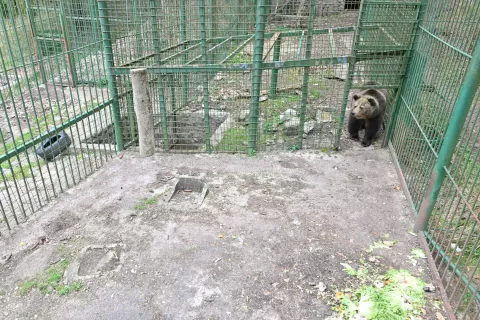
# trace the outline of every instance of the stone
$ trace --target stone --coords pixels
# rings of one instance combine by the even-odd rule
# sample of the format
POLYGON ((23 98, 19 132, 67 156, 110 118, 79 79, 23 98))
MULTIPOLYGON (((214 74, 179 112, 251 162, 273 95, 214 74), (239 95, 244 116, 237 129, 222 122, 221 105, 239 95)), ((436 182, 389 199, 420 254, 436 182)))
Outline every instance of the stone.
POLYGON ((333 118, 331 112, 329 112, 321 110, 317 110, 316 117, 316 121, 319 123, 324 123, 333 122, 333 118))
POLYGON ((260 96, 259 101, 259 102, 263 102, 269 99, 270 98, 266 95, 262 96, 260 96))
POLYGON ((223 79, 223 75, 220 73, 219 73, 212 79, 215 81, 219 81, 223 79))
POLYGON ((196 90, 199 91, 203 91, 203 87, 204 86, 200 85, 198 86, 197 86, 196 90))
POLYGON ((293 117, 297 117, 297 111, 296 111, 292 109, 286 109, 280 116, 280 120, 282 123, 288 121, 293 117))
POLYGON ((241 122, 243 122, 248 121, 249 117, 249 110, 241 110, 236 119, 236 121, 241 122))
POLYGON ((308 121, 304 123, 304 133, 307 134, 311 133, 314 129, 315 127, 316 121, 315 121, 311 120, 313 121, 308 121))
POLYGON ((292 118, 285 122, 284 125, 284 134, 287 136, 293 136, 298 134, 298 128, 300 123, 300 119, 297 117, 292 117, 292 118))

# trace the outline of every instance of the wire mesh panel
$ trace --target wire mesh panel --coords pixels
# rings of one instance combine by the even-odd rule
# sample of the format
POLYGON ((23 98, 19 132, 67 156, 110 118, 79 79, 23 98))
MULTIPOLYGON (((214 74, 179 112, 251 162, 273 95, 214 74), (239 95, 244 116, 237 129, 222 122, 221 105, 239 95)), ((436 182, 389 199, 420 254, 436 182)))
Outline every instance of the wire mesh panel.
MULTIPOLYGON (((463 124, 453 123, 451 119, 467 68, 472 59, 473 50, 479 36, 480 24, 480 3, 476 1, 451 1, 441 0, 424 2, 420 14, 421 24, 418 29, 408 71, 392 122, 394 128, 391 143, 406 182, 415 209, 419 210, 423 199, 430 194, 429 180, 445 140, 447 128, 463 124)), ((480 223, 478 214, 480 190, 477 179, 480 174, 480 160, 478 156, 479 141, 478 132, 480 110, 479 93, 477 92, 449 167, 444 168, 447 173, 425 234, 452 307, 458 319, 478 319, 480 315, 480 295, 479 291, 480 271, 480 223)))
POLYGON ((107 86, 102 47, 96 25, 98 21, 92 18, 94 8, 83 1, 65 3, 58 1, 42 0, 21 2, 6 0, 2 2, 0 14, 0 150, 0 233, 4 233, 46 204, 54 197, 76 184, 103 164, 115 151, 115 147, 105 142, 109 132, 104 130, 113 123, 107 86), (58 147, 61 154, 53 158, 54 154, 37 151, 41 147, 45 150, 52 150, 58 147))
POLYGON ((131 106, 130 69, 146 68, 151 75, 150 86, 155 111, 157 148, 167 151, 226 152, 255 152, 259 150, 333 147, 338 126, 349 54, 353 40, 354 27, 360 1, 323 1, 291 0, 273 1, 229 0, 162 1, 158 0, 122 1, 99 1, 101 24, 108 29, 112 54, 111 64, 119 94, 122 134, 131 145, 137 144, 135 117, 131 106), (131 9, 139 13, 132 16, 131 9))

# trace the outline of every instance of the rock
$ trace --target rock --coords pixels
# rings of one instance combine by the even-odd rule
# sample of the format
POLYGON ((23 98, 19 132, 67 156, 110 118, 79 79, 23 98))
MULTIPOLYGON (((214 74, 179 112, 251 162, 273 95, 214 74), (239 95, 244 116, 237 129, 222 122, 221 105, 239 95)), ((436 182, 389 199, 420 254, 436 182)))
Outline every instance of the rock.
POLYGON ((198 104, 199 103, 203 101, 203 97, 201 96, 200 95, 197 99, 198 104))
POLYGON ((311 120, 313 121, 308 121, 304 123, 304 133, 307 134, 311 133, 315 127, 316 121, 311 120))
POLYGON ((430 283, 428 284, 424 287, 424 291, 427 292, 428 292, 432 293, 436 291, 436 289, 434 285, 430 283))
POLYGON ((236 119, 236 121, 241 122, 243 122, 248 121, 249 117, 249 110, 241 110, 236 119))
POLYGON ((223 79, 223 75, 220 73, 218 73, 213 79, 213 81, 219 81, 223 79))
POLYGON ((197 86, 196 90, 199 91, 203 91, 203 87, 204 86, 200 85, 198 86, 197 86))
POLYGON ((293 117, 297 117, 298 115, 297 111, 296 111, 292 109, 288 109, 280 116, 280 120, 284 121, 288 121, 289 120, 293 117), (282 116, 283 114, 283 118, 282 120, 282 116))
POLYGON ((259 101, 259 102, 263 102, 269 99, 270 98, 266 95, 262 96, 260 96, 259 101))
POLYGON ((319 292, 323 292, 327 289, 326 285, 322 282, 321 281, 318 285, 318 290, 319 292))
POLYGON ((269 139, 268 138, 265 142, 266 145, 273 145, 274 143, 274 141, 269 139))
POLYGON ((0 265, 4 265, 5 264, 9 261, 12 256, 12 254, 10 253, 8 253, 6 254, 1 257, 0 258, 0 265))
POLYGON ((292 117, 292 118, 284 123, 284 134, 287 136, 293 136, 298 134, 298 128, 300 123, 300 119, 297 117, 292 117))
POLYGON ((321 110, 317 110, 316 117, 316 121, 319 123, 333 122, 333 118, 331 113, 326 111, 321 110))

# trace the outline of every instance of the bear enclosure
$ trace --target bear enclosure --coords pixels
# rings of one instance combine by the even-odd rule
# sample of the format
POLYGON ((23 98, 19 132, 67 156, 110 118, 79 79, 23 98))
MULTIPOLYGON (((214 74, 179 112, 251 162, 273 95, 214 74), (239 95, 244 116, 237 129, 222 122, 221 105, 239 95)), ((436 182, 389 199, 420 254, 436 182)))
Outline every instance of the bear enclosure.
POLYGON ((130 73, 133 69, 146 68, 148 75, 148 88, 153 107, 155 144, 159 152, 219 152, 255 154, 262 151, 312 149, 324 151, 338 149, 345 145, 344 125, 351 93, 367 86, 385 89, 389 91, 383 145, 389 147, 417 217, 417 226, 425 239, 449 300, 446 308, 460 317, 478 317, 480 300, 480 231, 479 208, 480 144, 479 134, 480 2, 471 0, 108 0, 3 0, 0 4, 0 132, 1 156, 0 235, 4 235, 62 192, 75 185, 121 151, 139 144, 130 73), (38 146, 58 141, 64 132, 71 138, 71 146, 52 161, 45 161, 37 150, 38 146))

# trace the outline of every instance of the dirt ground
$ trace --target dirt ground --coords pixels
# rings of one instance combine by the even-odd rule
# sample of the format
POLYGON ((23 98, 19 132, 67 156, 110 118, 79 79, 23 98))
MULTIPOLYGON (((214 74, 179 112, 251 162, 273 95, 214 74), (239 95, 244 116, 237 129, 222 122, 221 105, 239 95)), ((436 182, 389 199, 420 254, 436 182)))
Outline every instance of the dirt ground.
MULTIPOLYGON (((432 281, 426 260, 419 260, 415 267, 408 259, 412 249, 421 247, 412 234, 413 219, 387 150, 362 149, 354 146, 352 150, 329 154, 303 151, 259 155, 255 157, 236 155, 198 155, 160 154, 150 158, 139 158, 132 152, 116 158, 75 188, 70 189, 9 236, 0 238, 0 318, 7 319, 325 319, 332 315, 332 308, 320 294, 320 283, 325 284, 327 294, 351 284, 341 262, 358 267, 360 258, 369 257, 364 250, 387 234, 398 242, 393 249, 378 249, 376 253, 385 268, 407 269, 428 283, 432 281), (63 296, 54 291, 46 295, 34 288, 21 294, 27 280, 37 277, 59 261, 69 261, 61 282, 80 281, 82 288, 63 296), (175 183, 185 176, 197 178, 206 183, 209 191, 202 203, 201 187, 190 185, 173 194, 175 183)), ((428 293, 423 319, 436 319, 432 301, 440 299, 437 293, 428 293)))

